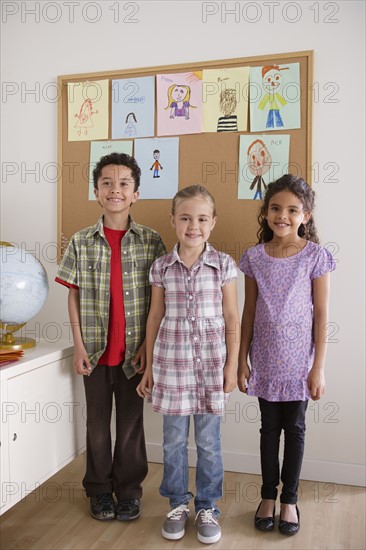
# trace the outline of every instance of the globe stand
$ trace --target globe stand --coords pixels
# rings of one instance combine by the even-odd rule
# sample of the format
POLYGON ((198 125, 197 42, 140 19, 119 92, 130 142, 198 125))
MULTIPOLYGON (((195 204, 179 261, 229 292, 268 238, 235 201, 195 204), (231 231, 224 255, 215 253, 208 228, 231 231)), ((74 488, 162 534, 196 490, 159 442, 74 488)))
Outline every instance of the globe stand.
POLYGON ((25 337, 15 338, 13 332, 18 330, 25 325, 25 323, 19 324, 10 324, 0 323, 0 328, 6 331, 3 335, 1 339, 0 345, 0 349, 12 350, 16 351, 31 348, 36 346, 36 342, 35 339, 25 337))

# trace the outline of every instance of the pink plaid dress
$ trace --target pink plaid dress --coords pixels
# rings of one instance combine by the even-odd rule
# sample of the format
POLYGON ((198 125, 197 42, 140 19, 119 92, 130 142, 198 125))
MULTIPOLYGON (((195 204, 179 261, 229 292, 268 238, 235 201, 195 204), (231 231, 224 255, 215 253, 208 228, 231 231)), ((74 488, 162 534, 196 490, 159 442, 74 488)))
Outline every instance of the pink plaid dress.
POLYGON ((223 369, 226 359, 225 326, 222 307, 222 286, 237 278, 237 271, 235 261, 226 254, 216 250, 207 242, 205 251, 190 269, 180 260, 176 245, 171 253, 157 259, 150 268, 150 283, 165 289, 165 315, 162 320, 154 346, 153 363, 154 384, 152 394, 152 404, 155 411, 170 415, 184 415, 209 413, 222 415, 224 404, 229 395, 223 393, 223 369))

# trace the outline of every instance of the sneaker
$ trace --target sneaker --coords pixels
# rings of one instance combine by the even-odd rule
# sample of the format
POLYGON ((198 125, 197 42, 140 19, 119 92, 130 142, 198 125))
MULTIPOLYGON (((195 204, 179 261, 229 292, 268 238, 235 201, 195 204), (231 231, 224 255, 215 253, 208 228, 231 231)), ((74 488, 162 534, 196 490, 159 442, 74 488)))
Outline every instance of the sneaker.
POLYGON ((112 493, 103 493, 96 496, 90 498, 90 502, 91 512, 92 517, 99 520, 111 520, 115 518, 115 504, 112 493))
POLYGON ((207 510, 203 509, 197 513, 195 520, 195 524, 197 521, 197 529, 198 531, 197 536, 199 541, 207 544, 214 543, 220 540, 221 536, 221 529, 213 510, 212 508, 207 510))
POLYGON ((129 499, 118 500, 116 507, 116 519, 120 521, 126 521, 133 520, 139 517, 140 513, 140 500, 136 498, 131 498, 129 499))
POLYGON ((177 540, 183 537, 185 533, 185 525, 189 515, 189 508, 185 505, 181 505, 176 508, 172 510, 168 513, 163 525, 162 530, 162 536, 167 539, 172 540, 177 540))

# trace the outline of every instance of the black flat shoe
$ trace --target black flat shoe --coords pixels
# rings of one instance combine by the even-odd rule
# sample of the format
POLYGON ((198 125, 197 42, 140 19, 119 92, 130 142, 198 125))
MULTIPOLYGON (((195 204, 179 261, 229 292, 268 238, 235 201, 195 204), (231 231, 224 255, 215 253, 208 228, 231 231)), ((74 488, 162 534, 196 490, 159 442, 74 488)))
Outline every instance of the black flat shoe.
POLYGON ((258 512, 261 505, 261 502, 258 507, 254 518, 254 522, 255 528, 263 532, 272 531, 274 527, 275 505, 274 507, 272 516, 263 518, 261 517, 257 517, 258 512))
POLYGON ((298 507, 296 505, 296 509, 298 518, 298 522, 290 522, 280 519, 278 525, 279 532, 284 535, 290 536, 294 535, 299 532, 300 526, 300 515, 298 507))

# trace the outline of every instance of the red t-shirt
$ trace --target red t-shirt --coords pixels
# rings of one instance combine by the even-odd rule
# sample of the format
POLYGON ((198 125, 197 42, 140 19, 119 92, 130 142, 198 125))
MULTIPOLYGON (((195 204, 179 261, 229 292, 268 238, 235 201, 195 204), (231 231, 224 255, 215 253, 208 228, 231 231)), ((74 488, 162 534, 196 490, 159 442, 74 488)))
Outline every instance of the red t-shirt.
MULTIPOLYGON (((104 233, 111 249, 110 280, 110 305, 107 344, 106 348, 98 362, 100 364, 111 366, 115 366, 125 359, 125 329, 126 325, 125 321, 122 278, 121 245, 121 241, 127 230, 114 230, 104 226, 104 233)), ((56 277, 56 281, 70 288, 80 289, 76 286, 68 283, 56 277)))
POLYGON ((125 329, 126 325, 124 311, 122 276, 121 245, 121 241, 126 232, 125 230, 115 230, 104 226, 104 232, 111 249, 110 282, 110 306, 108 330, 107 347, 97 363, 110 366, 115 366, 124 360, 125 352, 125 329))

